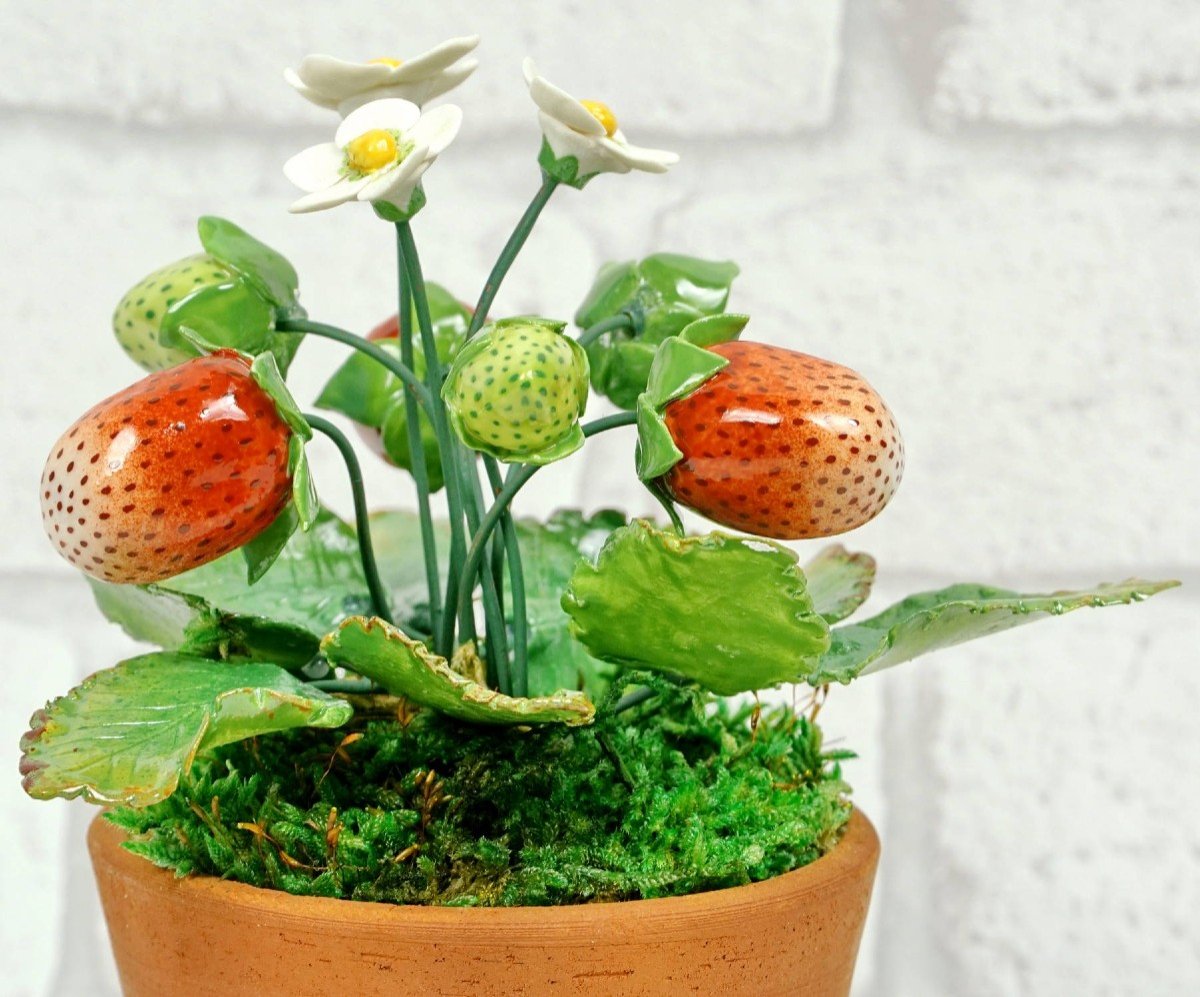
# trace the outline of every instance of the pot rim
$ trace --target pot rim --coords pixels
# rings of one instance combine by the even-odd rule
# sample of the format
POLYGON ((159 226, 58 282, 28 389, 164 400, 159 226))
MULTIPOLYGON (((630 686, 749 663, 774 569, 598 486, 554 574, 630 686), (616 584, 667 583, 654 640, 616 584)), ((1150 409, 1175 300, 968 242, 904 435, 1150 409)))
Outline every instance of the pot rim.
POLYGON ((617 910, 638 918, 643 933, 648 921, 668 924, 700 914, 708 919, 723 912, 734 918, 749 905, 758 908, 784 903, 794 905, 798 896, 827 889, 831 882, 857 875, 863 864, 876 865, 881 845, 875 828, 861 810, 854 808, 837 845, 818 860, 773 878, 739 886, 671 897, 619 901, 519 907, 461 907, 395 904, 298 895, 205 875, 190 875, 178 879, 172 870, 161 868, 121 847, 125 833, 98 814, 88 827, 87 838, 93 864, 110 866, 116 873, 147 884, 157 878, 156 888, 181 893, 194 904, 227 904, 272 916, 309 922, 331 920, 367 928, 397 927, 464 930, 473 927, 491 929, 552 922, 555 930, 571 931, 611 921, 617 910))

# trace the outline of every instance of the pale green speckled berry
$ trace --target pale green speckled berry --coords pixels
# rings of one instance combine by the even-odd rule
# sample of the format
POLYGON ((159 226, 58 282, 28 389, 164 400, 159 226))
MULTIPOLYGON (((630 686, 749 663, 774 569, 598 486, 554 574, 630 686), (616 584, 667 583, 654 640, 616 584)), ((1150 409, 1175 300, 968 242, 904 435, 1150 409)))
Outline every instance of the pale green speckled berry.
POLYGON ((507 461, 542 463, 567 455, 583 442, 578 422, 586 404, 588 388, 588 366, 585 352, 571 339, 562 334, 563 324, 542 319, 524 318, 497 321, 468 343, 457 356, 442 391, 456 429, 467 445, 507 461))
POLYGON ((113 329, 119 344, 135 362, 148 371, 162 370, 190 359, 194 354, 177 347, 162 345, 160 333, 165 313, 173 304, 205 287, 234 280, 234 271, 208 254, 196 254, 155 271, 131 289, 118 304, 113 316, 113 329))

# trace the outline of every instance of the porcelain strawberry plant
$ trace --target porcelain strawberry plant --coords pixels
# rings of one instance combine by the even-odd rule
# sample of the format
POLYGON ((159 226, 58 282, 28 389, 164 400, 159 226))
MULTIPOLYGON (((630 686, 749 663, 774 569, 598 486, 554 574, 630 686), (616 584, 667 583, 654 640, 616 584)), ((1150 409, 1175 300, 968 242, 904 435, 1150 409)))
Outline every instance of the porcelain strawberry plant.
POLYGON ((1073 610, 1139 601, 1175 583, 1134 580, 1039 595, 968 583, 917 594, 851 623, 874 581, 874 560, 834 544, 802 561, 786 541, 842 535, 881 514, 902 481, 905 453, 898 421, 878 389, 848 366, 759 340, 780 334, 728 308, 736 265, 665 252, 603 267, 575 316, 497 314, 494 299, 541 213, 560 189, 575 197, 604 174, 666 173, 676 155, 631 144, 608 105, 574 98, 524 64, 543 139, 535 157, 541 183, 472 304, 424 277, 414 221, 457 235, 465 205, 427 203, 422 179, 440 158, 450 160, 463 113, 454 105, 424 106, 464 82, 475 67, 470 39, 456 39, 408 62, 308 56, 286 79, 307 100, 330 111, 331 140, 289 158, 283 172, 300 190, 294 213, 356 204, 393 231, 399 272, 396 314, 367 336, 310 317, 300 303, 298 275, 282 254, 221 217, 199 219, 199 249, 140 280, 115 306, 116 342, 148 375, 87 411, 52 445, 39 488, 45 531, 55 549, 87 578, 101 611, 135 638, 160 648, 101 671, 36 712, 21 745, 24 789, 36 799, 84 796, 135 835, 129 847, 181 872, 204 871, 297 892, 430 903, 558 903, 705 889, 782 873, 831 849, 850 812, 838 753, 822 749, 815 711, 829 688, 939 649, 1073 610), (605 469, 656 497, 661 521, 565 509, 543 523, 514 515, 545 464, 581 459, 599 433, 624 433, 627 458, 605 469), (415 511, 369 513, 355 447, 335 422, 300 407, 285 381, 309 336, 337 341, 347 352, 315 403, 358 426, 364 443, 416 486, 415 511), (355 497, 348 522, 322 507, 305 452, 329 444, 343 456, 355 497), (796 684, 810 689, 809 705, 762 712, 759 693, 796 684), (688 532, 679 508, 724 529, 688 532), (636 862, 614 842, 642 840, 636 862), (642 839, 671 830, 657 853, 642 839))

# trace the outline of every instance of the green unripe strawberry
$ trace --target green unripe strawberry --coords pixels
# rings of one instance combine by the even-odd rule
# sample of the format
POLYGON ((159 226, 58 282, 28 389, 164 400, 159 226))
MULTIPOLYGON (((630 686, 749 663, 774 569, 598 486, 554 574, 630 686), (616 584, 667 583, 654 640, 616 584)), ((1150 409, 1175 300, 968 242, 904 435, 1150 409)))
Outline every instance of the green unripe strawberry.
POLYGON ((183 259, 155 271, 132 288, 118 304, 113 316, 113 329, 119 344, 138 365, 150 371, 162 370, 194 357, 195 352, 180 346, 164 344, 162 333, 164 320, 169 309, 178 302, 207 287, 232 283, 236 276, 233 270, 208 254, 200 253, 183 259))
POLYGON ((583 436, 579 421, 587 402, 589 370, 586 353, 575 341, 562 334, 566 324, 536 317, 520 317, 495 321, 464 346, 455 359, 442 390, 454 429, 468 446, 508 462, 545 464, 565 456, 582 446, 583 436))

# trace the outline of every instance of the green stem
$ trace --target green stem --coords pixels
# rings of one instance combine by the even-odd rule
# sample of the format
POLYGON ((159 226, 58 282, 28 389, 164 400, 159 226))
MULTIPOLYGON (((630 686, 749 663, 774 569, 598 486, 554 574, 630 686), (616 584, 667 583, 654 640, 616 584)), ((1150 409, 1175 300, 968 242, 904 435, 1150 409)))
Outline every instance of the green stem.
MULTIPOLYGON (((410 457, 411 473, 417 491, 418 509, 428 596, 430 631, 435 634, 439 632, 441 619, 441 584, 430 498, 429 476, 420 423, 420 414, 415 397, 409 392, 405 392, 406 433, 410 457)), ((415 371, 412 335, 412 312, 411 291, 402 257, 398 257, 398 295, 399 299, 398 330, 402 364, 415 371)))
POLYGON ((343 433, 332 423, 322 417, 307 413, 304 418, 312 428, 329 438, 339 450, 348 470, 352 492, 360 557, 376 616, 390 623, 392 619, 387 593, 379 577, 370 530, 368 509, 363 484, 361 468, 353 447, 343 433))
POLYGON ((610 715, 618 714, 636 706, 656 696, 656 691, 648 687, 639 687, 622 696, 614 705, 609 712, 610 715))
MULTIPOLYGON (((416 312, 426 363, 426 385, 432 398, 429 413, 438 443, 446 489, 451 538, 449 572, 447 576, 444 608, 436 651, 445 658, 451 657, 455 643, 455 621, 452 608, 459 604, 457 586, 461 566, 466 550, 464 527, 464 476, 456 441, 449 427, 444 405, 440 397, 441 367, 436 350, 423 276, 409 223, 396 223, 397 247, 400 263, 404 267, 416 312)), ((473 633, 473 620, 469 616, 462 619, 461 636, 469 640, 473 633)))
MULTIPOLYGON (((475 578, 479 573, 488 545, 489 538, 516 495, 524 485, 539 469, 539 465, 522 464, 514 467, 507 476, 503 486, 478 528, 474 532, 472 543, 468 553, 459 589, 460 611, 464 604, 469 606, 475 578)), ((636 424, 636 412, 621 412, 594 420, 582 426, 584 436, 589 437, 611 429, 636 424)), ((484 578, 491 576, 488 571, 484 578)))
MULTIPOLYGON (((528 631, 527 603, 522 559, 516 527, 510 510, 506 510, 500 521, 500 527, 503 539, 503 559, 507 559, 512 608, 513 634, 513 684, 514 696, 528 696, 528 669, 527 665, 528 631)), ((504 485, 496 460, 485 457, 485 463, 491 487, 497 496, 502 492, 504 485)))
POLYGON ((508 271, 527 239, 538 217, 559 184, 557 180, 543 173, 543 183, 510 236, 488 277, 473 314, 466 338, 470 339, 484 323, 495 296, 508 271))
POLYGON ((326 679, 312 681, 307 684, 326 692, 355 693, 370 693, 381 688, 369 679, 326 679))
POLYGON ((402 364, 399 359, 369 340, 341 328, 305 319, 285 319, 276 324, 277 332, 309 334, 343 343, 376 360, 404 383, 412 392, 428 413, 434 406, 430 393, 413 371, 402 364))
MULTIPOLYGON (((474 639, 474 620, 469 591, 465 600, 451 588, 460 579, 466 544, 462 528, 463 516, 472 534, 481 522, 482 493, 473 455, 460 446, 450 429, 440 394, 442 372, 433 334, 423 276, 417 251, 408 222, 397 224, 397 245, 407 270, 426 356, 427 382, 437 401, 434 413, 434 424, 447 473, 446 477, 452 534, 451 564, 440 634, 444 657, 449 657, 454 652, 454 620, 450 608, 457 604, 460 635, 463 641, 474 639)), ((483 603, 488 637, 485 651, 493 660, 503 692, 508 684, 508 666, 504 620, 495 586, 486 578, 483 587, 483 603)))
POLYGON ((585 348, 607 333, 616 330, 633 330, 633 319, 628 313, 622 312, 604 319, 580 333, 577 339, 578 344, 585 348))

